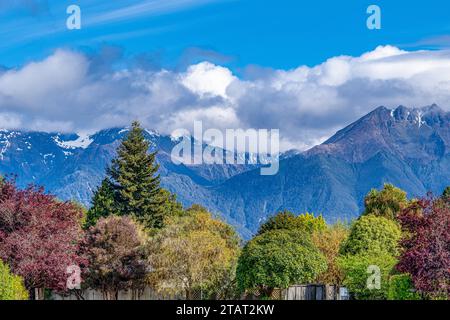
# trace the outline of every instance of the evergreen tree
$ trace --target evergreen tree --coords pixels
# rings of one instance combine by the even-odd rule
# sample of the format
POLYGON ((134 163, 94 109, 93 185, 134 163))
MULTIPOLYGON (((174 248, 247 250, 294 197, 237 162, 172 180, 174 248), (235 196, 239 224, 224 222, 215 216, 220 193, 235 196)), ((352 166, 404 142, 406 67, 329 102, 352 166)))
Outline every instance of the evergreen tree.
POLYGON ((150 143, 144 138, 143 131, 139 123, 135 121, 129 133, 117 150, 117 157, 113 160, 108 172, 113 182, 113 186, 115 197, 116 208, 120 215, 127 216, 133 216, 148 229, 155 228, 162 228, 163 224, 164 208, 164 199, 161 195, 160 178, 157 172, 159 167, 155 162, 156 152, 148 153, 150 143))
MULTIPOLYGON (((446 188, 443 193, 442 198, 446 199, 450 199, 450 186, 446 187, 446 188)), ((0 178, 1 180, 1 176, 0 178)))
POLYGON ((99 219, 103 217, 107 217, 114 214, 118 214, 118 211, 116 210, 116 206, 113 186, 111 182, 107 177, 102 182, 101 186, 97 190, 94 195, 92 202, 92 206, 89 210, 86 218, 85 227, 88 228, 96 224, 99 219))
POLYGON ((160 193, 161 201, 165 204, 161 207, 163 207, 164 215, 165 218, 173 216, 181 216, 185 214, 185 212, 181 203, 177 201, 177 199, 176 195, 163 188, 162 187, 160 193))

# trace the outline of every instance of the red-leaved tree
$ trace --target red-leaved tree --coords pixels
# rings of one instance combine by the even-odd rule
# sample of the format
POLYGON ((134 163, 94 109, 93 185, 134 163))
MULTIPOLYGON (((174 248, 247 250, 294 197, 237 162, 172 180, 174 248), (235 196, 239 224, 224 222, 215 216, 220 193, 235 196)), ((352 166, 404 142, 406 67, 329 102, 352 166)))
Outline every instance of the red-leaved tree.
POLYGON ((450 200, 443 197, 439 199, 428 198, 417 201, 401 212, 398 218, 406 234, 405 238, 401 243, 403 250, 397 269, 401 272, 405 272, 411 275, 415 288, 427 296, 433 298, 450 298, 450 200))
POLYGON ((71 276, 67 272, 69 266, 82 266, 86 261, 77 254, 83 234, 81 227, 82 212, 77 206, 71 203, 58 201, 54 196, 45 194, 42 188, 30 187, 24 190, 19 190, 13 182, 0 182, 0 258, 9 265, 14 273, 23 277, 27 288, 33 295, 36 291, 37 299, 41 299, 44 288, 62 292, 67 290, 67 279, 71 276))

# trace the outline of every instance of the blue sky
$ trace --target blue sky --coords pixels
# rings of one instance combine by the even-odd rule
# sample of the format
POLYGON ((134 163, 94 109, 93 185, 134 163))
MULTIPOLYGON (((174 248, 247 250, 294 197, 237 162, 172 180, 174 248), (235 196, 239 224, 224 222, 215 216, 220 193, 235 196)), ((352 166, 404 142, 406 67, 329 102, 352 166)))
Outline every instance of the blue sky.
POLYGON ((178 67, 206 59, 226 66, 237 72, 250 65, 255 65, 277 69, 290 69, 302 64, 314 65, 324 61, 329 57, 345 54, 358 55, 385 43, 402 48, 434 47, 446 45, 450 42, 446 35, 450 34, 450 3, 445 0, 411 1, 403 0, 359 0, 339 1, 323 0, 309 1, 287 0, 132 0, 111 1, 91 0, 14 0, 0 6, 0 66, 17 67, 31 60, 39 60, 61 47, 91 52, 105 46, 118 46, 125 58, 137 55, 145 57, 154 65, 168 67, 178 67), (69 4, 78 4, 82 10, 83 30, 71 31, 65 29, 66 9, 69 4), (366 28, 366 8, 371 4, 378 4, 382 10, 382 30, 372 31, 366 28))
POLYGON ((413 1, 409 0, 317 0, 313 1, 285 0, 69 0, 0 0, 0 128, 16 128, 32 130, 88 133, 104 128, 127 125, 137 118, 148 128, 168 134, 179 128, 191 129, 194 121, 203 121, 204 128, 280 129, 283 149, 295 148, 305 149, 322 142, 337 131, 381 105, 391 108, 399 106, 420 107, 436 103, 446 110, 450 109, 450 2, 446 0, 413 1), (74 3, 81 6, 82 30, 66 29, 66 8, 74 3), (376 3, 382 10, 382 30, 370 30, 366 27, 367 7, 376 3))

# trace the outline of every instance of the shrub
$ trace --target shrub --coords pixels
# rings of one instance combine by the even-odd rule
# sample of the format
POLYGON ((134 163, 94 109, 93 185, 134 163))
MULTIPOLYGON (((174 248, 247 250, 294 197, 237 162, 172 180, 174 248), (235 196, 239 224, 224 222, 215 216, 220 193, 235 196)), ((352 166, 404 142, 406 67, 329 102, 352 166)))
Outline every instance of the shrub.
POLYGON ((392 275, 389 281, 388 300, 420 300, 420 296, 415 290, 412 283, 411 278, 408 274, 401 274, 397 275, 392 275))
POLYGON ((389 282, 389 277, 397 261, 390 253, 379 251, 372 251, 353 255, 342 256, 338 258, 338 264, 342 269, 345 275, 343 283, 354 296, 356 299, 363 300, 384 300, 388 298, 389 282), (375 277, 374 270, 376 269, 371 269, 371 265, 380 270, 380 287, 378 288, 371 287, 367 284, 374 284, 375 277))
POLYGON ((13 275, 10 271, 9 267, 0 260, 0 300, 28 300, 28 293, 24 285, 23 280, 20 276, 13 275))

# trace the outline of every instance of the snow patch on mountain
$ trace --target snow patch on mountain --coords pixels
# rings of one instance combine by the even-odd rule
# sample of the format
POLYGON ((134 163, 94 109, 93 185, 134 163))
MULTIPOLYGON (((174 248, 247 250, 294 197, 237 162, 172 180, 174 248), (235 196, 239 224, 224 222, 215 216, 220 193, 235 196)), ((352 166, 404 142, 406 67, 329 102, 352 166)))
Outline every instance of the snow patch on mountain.
POLYGON ((90 135, 88 134, 77 134, 78 138, 74 140, 71 140, 63 141, 59 135, 53 138, 56 144, 60 147, 64 149, 79 149, 77 148, 85 149, 89 147, 89 146, 93 141, 90 135))
POLYGON ((151 136, 156 137, 160 136, 160 133, 159 132, 155 130, 145 129, 146 132, 151 136))
POLYGON ((4 129, 1 129, 0 132, 0 160, 2 160, 4 159, 4 155, 8 149, 11 145, 10 139, 12 139, 17 136, 20 135, 20 132, 13 131, 9 131, 4 129))

